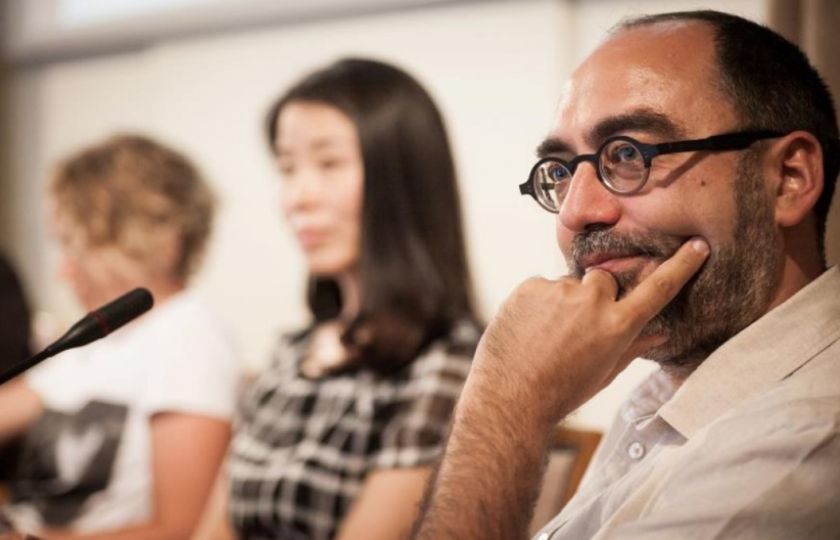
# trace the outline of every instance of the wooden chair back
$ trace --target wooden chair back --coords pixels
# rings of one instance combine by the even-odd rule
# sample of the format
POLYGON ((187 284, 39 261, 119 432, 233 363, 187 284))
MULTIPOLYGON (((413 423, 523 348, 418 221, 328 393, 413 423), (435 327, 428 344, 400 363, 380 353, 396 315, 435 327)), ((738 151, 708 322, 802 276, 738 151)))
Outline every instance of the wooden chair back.
POLYGON ((600 432, 569 427, 561 424, 557 428, 551 449, 539 496, 537 500, 529 532, 532 536, 557 514, 571 498, 576 491, 602 436, 600 432))

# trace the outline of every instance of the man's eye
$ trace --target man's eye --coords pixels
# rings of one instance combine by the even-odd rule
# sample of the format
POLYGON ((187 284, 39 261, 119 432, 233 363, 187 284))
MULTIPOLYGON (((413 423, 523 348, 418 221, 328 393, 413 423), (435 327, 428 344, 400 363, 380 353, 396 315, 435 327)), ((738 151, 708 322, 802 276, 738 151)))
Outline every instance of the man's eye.
POLYGON ((639 159, 639 153, 635 146, 628 144, 624 144, 614 149, 615 161, 623 162, 636 161, 639 159))
POLYGON ((548 169, 547 173, 548 179, 554 182, 560 182, 568 178, 569 174, 568 170, 564 167, 558 164, 554 164, 548 169))

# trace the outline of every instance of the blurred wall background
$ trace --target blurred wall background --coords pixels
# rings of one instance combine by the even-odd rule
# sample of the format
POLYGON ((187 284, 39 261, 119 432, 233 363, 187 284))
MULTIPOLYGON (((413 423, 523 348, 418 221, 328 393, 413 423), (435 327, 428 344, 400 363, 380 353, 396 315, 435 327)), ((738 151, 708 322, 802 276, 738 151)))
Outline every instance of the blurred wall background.
MULTIPOLYGON (((553 217, 516 192, 533 162, 535 149, 550 125, 561 85, 572 69, 620 18, 633 14, 711 7, 766 22, 770 8, 767 0, 495 0, 491 1, 321 0, 312 2, 245 0, 180 0, 145 2, 149 13, 141 15, 127 5, 108 22, 89 11, 98 3, 112 10, 122 2, 87 2, 87 9, 61 23, 61 0, 2 0, 6 58, 0 85, 0 244, 20 268, 38 312, 41 333, 62 330, 80 314, 68 290, 54 276, 55 249, 43 219, 42 196, 52 163, 67 153, 117 131, 141 131, 181 149, 199 164, 223 201, 216 231, 203 271, 195 283, 201 295, 219 310, 236 331, 246 367, 254 371, 264 365, 276 332, 305 324, 302 258, 279 218, 278 183, 262 131, 266 106, 288 85, 310 69, 345 55, 370 56, 396 63, 413 73, 429 88, 445 113, 458 163, 470 254, 482 313, 489 318, 514 285, 532 275, 557 276, 565 271, 553 237, 553 217)), ((576 414, 573 421, 603 430, 623 397, 653 366, 639 360, 606 390, 576 414)))

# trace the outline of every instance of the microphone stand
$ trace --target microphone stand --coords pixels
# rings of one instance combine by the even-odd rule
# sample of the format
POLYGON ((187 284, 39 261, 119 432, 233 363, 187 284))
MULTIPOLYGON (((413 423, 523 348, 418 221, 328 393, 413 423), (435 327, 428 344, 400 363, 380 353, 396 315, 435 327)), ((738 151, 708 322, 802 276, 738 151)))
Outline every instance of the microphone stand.
POLYGON ((44 350, 24 361, 16 363, 4 371, 0 375, 0 385, 15 377, 44 360, 58 353, 60 351, 54 351, 51 345, 44 349, 44 350))

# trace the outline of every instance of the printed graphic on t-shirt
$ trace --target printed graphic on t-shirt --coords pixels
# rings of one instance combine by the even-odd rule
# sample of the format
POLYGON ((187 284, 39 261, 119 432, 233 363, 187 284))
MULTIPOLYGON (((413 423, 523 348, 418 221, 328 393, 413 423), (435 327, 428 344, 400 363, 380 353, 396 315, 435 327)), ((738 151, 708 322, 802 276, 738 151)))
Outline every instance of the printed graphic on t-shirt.
POLYGON ((10 484, 12 501, 29 504, 40 514, 45 525, 54 527, 67 526, 81 515, 86 501, 93 494, 106 488, 111 480, 117 452, 122 439, 129 409, 124 405, 92 400, 74 414, 47 409, 24 439, 15 478, 10 484))

